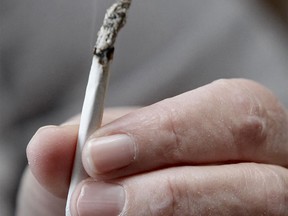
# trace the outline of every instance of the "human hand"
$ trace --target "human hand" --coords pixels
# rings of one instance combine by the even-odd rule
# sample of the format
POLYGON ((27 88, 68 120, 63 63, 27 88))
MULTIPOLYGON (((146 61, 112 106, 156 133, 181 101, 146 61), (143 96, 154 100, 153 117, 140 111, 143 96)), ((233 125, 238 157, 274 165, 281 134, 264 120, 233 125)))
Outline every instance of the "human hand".
MULTIPOLYGON (((256 83, 246 80, 234 79, 236 80, 220 80, 200 88, 135 111, 106 125, 94 133, 85 146, 82 157, 86 171, 91 177, 78 185, 72 200, 72 211, 76 216, 97 215, 131 215, 288 215, 288 145, 288 123, 287 112, 269 91, 256 83)), ((43 216, 43 209, 47 209, 47 215, 63 215, 71 171, 77 136, 77 126, 66 125, 59 127, 45 128, 38 131, 27 148, 27 153, 31 171, 43 189, 34 193, 39 197, 44 197, 45 202, 38 202, 36 208, 40 208, 43 216), (62 202, 58 201, 55 196, 62 198, 62 202)), ((23 201, 27 194, 29 186, 38 184, 28 170, 23 182, 19 202, 18 215, 20 215, 25 206, 23 201)))

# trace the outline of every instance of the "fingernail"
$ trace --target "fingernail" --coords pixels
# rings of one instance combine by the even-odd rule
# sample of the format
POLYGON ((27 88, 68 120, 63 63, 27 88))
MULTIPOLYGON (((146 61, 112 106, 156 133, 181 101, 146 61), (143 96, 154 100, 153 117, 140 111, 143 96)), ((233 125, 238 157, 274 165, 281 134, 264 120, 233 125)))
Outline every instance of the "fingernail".
POLYGON ((87 160, 83 163, 87 163, 87 168, 93 173, 104 173, 127 166, 135 159, 136 152, 135 148, 135 144, 131 138, 126 135, 123 134, 119 135, 113 135, 105 137, 98 138, 90 140, 87 144, 87 146, 84 150, 84 158, 87 160))
POLYGON ((79 216, 92 216, 90 215, 97 216, 116 216, 120 214, 124 206, 125 202, 125 193, 123 187, 119 185, 107 183, 99 182, 86 182, 82 187, 78 198, 76 206, 77 206, 77 211, 79 216))

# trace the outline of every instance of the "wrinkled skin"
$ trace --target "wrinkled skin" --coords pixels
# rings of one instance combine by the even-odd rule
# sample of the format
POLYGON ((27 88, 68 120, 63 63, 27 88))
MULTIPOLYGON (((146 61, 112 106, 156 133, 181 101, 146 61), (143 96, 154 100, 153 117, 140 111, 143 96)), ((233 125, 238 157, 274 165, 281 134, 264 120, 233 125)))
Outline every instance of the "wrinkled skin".
MULTIPOLYGON (((131 140, 134 148, 133 160, 123 162, 126 156, 117 158, 118 153, 111 150, 107 153, 100 148, 92 148, 86 143, 82 157, 84 166, 90 177, 79 184, 72 198, 72 212, 74 216, 97 215, 91 206, 81 205, 81 193, 106 186, 102 181, 117 185, 125 190, 125 198, 117 211, 127 216, 140 215, 275 215, 288 215, 288 123, 287 112, 274 95, 264 87, 252 81, 239 79, 219 80, 197 89, 143 108, 122 108, 108 109, 104 116, 104 126, 92 135, 89 141, 99 142, 99 138, 104 139, 120 134, 131 140), (97 160, 102 154, 106 155, 103 160, 97 160)), ((75 117, 62 125, 40 128, 31 140, 27 148, 29 166, 24 174, 18 200, 17 215, 47 215, 51 216, 64 215, 65 201, 67 194, 77 136, 78 121, 75 117)))

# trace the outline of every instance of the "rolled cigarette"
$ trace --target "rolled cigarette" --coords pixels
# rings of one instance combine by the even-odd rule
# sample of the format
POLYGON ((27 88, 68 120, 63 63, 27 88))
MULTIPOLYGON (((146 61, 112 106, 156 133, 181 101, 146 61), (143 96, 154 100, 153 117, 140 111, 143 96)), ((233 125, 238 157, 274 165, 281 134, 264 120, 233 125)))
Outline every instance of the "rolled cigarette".
POLYGON ((132 0, 119 0, 111 6, 107 11, 104 18, 103 24, 98 33, 98 36, 94 50, 93 55, 92 63, 85 95, 82 111, 80 125, 78 135, 78 140, 74 160, 73 168, 66 206, 66 216, 71 216, 70 205, 71 201, 71 197, 77 185, 88 176, 83 167, 81 157, 83 147, 90 135, 101 126, 104 104, 105 92, 106 92, 109 76, 109 67, 113 57, 115 40, 119 31, 126 23, 127 12, 130 6, 132 0))

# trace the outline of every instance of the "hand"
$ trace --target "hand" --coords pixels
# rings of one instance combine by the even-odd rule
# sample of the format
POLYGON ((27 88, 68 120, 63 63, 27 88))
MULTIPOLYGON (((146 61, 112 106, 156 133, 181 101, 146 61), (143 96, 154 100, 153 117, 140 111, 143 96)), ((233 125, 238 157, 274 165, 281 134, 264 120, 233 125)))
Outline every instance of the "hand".
MULTIPOLYGON (((288 144, 288 123, 287 112, 267 89, 249 80, 234 79, 236 80, 220 80, 200 88, 132 112, 106 125, 94 133, 85 146, 82 159, 87 173, 92 177, 79 184, 73 196, 72 204, 74 216, 100 215, 133 215, 288 215, 288 144)), ((18 215, 34 206, 29 215, 36 210, 46 211, 48 215, 63 215, 71 171, 77 136, 77 125, 66 125, 58 127, 47 127, 39 130, 31 141, 27 149, 28 159, 33 176, 28 169, 24 178, 19 199, 18 215), (34 188, 42 186, 42 191, 30 189, 29 197, 28 193, 32 183, 34 188), (33 199, 32 191, 38 199, 29 205, 29 200, 33 199), (62 198, 62 202, 57 201, 56 196, 62 198)))

